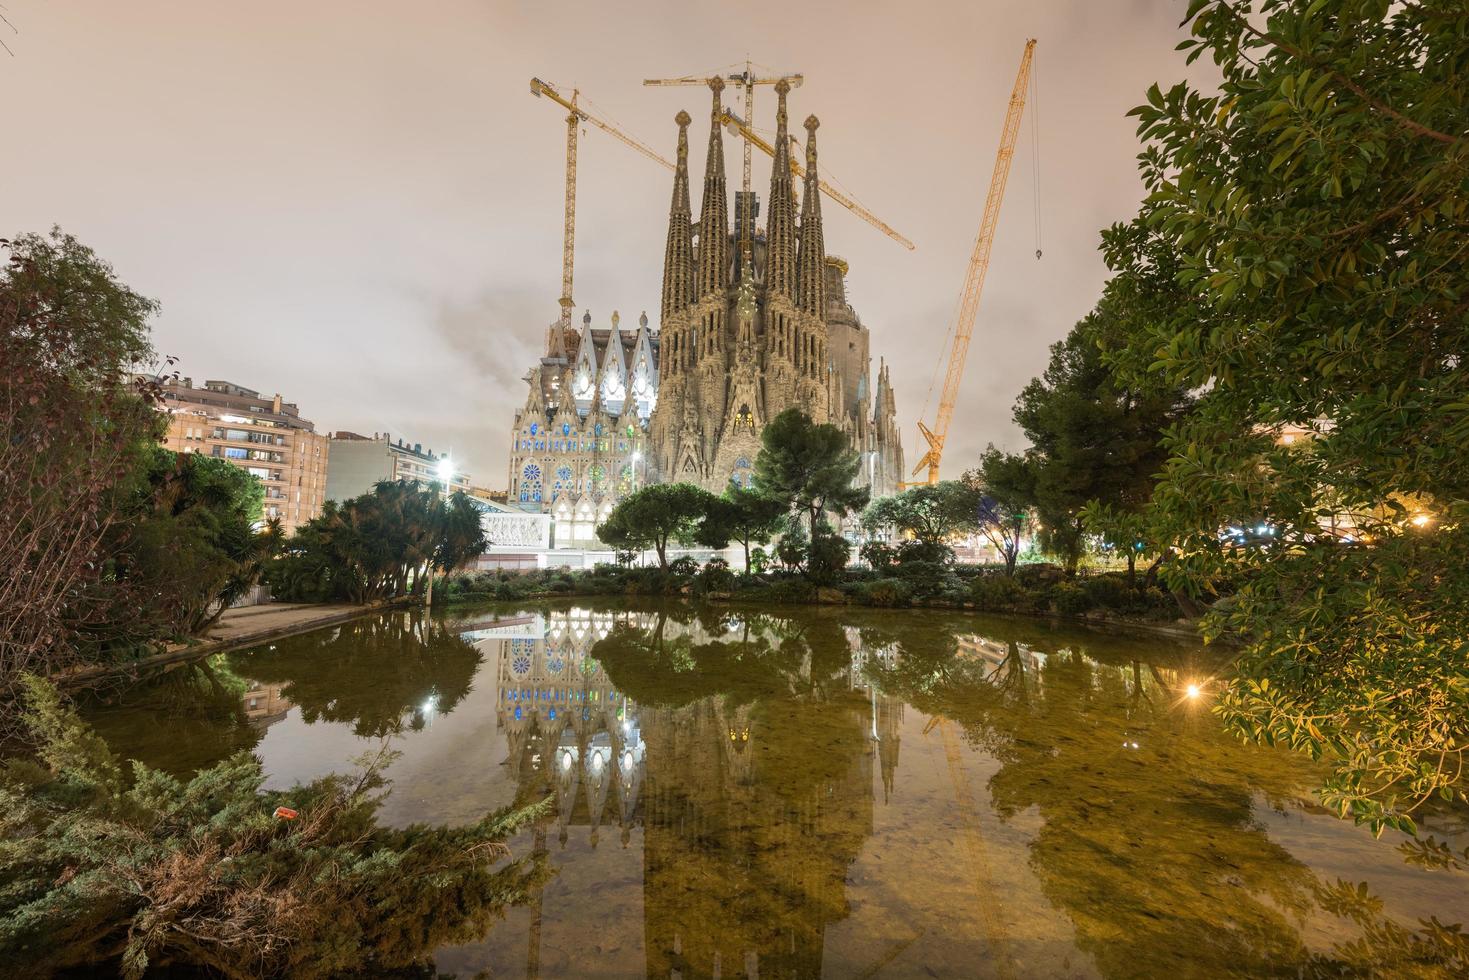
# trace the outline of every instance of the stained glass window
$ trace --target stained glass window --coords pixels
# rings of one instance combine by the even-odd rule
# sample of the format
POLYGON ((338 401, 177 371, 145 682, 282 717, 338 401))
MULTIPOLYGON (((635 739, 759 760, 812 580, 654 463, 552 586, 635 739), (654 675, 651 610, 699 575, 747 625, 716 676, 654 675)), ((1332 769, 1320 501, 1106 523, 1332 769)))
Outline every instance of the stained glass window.
POLYGON ((531 423, 529 428, 530 434, 534 436, 538 433, 539 429, 538 423, 531 423))

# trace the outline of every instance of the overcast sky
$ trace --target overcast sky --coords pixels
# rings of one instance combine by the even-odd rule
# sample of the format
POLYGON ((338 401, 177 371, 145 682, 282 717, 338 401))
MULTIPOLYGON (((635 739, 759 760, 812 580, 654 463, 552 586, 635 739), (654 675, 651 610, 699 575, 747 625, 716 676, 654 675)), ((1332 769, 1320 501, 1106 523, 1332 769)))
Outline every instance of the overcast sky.
MULTIPOLYGON (((1094 304, 1105 275, 1097 231, 1134 213, 1140 196, 1133 122, 1124 117, 1154 80, 1169 84, 1186 74, 1177 44, 1183 0, 1022 0, 693 3, 446 0, 416 4, 319 0, 243 4, 189 0, 5 0, 10 56, 0 53, 8 141, 0 165, 0 234, 63 226, 113 263, 124 282, 163 303, 154 342, 194 379, 221 378, 296 401, 319 430, 388 431, 458 456, 481 485, 504 488, 509 425, 559 297, 565 112, 528 92, 530 76, 581 89, 600 110, 671 158, 679 108, 690 110, 695 208, 707 137, 708 90, 641 87, 643 77, 704 74, 745 59, 807 78, 790 99, 793 120, 819 115, 821 169, 918 246, 910 253, 826 200, 827 249, 850 260, 849 298, 872 333, 872 353, 890 361, 909 466, 920 455, 916 424, 957 303, 1023 41, 1036 36, 1042 261, 1035 258, 1036 164, 1028 106, 945 463, 954 477, 990 442, 1021 448, 1009 411, 1019 387, 1044 367, 1048 347, 1094 304)), ((656 325, 671 174, 593 128, 581 139, 575 301, 603 325, 616 308, 628 326, 646 309, 656 325)), ((760 90, 756 123, 773 129, 774 98, 760 90)), ((764 201, 770 167, 757 152, 754 183, 764 201)), ((732 191, 739 178, 738 144, 726 141, 732 191)))

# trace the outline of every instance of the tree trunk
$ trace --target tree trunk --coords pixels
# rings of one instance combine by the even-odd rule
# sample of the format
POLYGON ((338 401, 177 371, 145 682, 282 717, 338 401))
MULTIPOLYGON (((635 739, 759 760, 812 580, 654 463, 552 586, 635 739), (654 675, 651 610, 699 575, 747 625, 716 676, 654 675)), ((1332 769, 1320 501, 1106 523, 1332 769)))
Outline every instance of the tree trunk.
POLYGON ((1127 576, 1128 584, 1130 588, 1135 586, 1135 575, 1136 553, 1134 549, 1129 548, 1127 554, 1128 565, 1127 572, 1127 576))
POLYGON ((667 569, 666 551, 667 539, 665 536, 659 536, 654 539, 655 549, 658 557, 660 569, 667 569))

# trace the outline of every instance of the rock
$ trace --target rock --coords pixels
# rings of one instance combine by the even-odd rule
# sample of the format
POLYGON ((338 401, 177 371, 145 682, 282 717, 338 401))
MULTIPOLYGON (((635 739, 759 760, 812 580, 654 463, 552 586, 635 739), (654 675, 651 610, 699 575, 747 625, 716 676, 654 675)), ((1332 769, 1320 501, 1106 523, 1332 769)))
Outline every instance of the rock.
POLYGON ((847 600, 845 595, 838 589, 823 586, 816 589, 815 594, 817 602, 825 604, 845 604, 847 600))

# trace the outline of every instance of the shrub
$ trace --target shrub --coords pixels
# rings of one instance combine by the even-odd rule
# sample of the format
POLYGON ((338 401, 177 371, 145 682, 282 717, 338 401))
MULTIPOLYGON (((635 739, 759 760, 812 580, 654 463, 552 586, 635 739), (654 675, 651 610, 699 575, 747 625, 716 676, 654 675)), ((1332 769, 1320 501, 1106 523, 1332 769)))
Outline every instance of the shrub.
POLYGON ((176 970, 182 974, 307 977, 415 974, 433 948, 481 937, 508 904, 521 904, 546 877, 539 860, 501 861, 510 854, 504 842, 523 825, 548 815, 548 803, 496 811, 459 827, 383 827, 377 817, 387 784, 381 773, 395 757, 383 748, 354 777, 334 775, 285 791, 267 791, 262 763, 245 750, 185 780, 134 762, 129 770, 46 682, 29 679, 25 722, 39 747, 35 759, 17 759, 0 771, 0 838, 7 844, 0 852, 0 963, 12 968, 6 975, 43 975, 82 965, 111 975, 176 970), (299 812, 298 820, 273 817, 278 804, 299 812))
POLYGON ((902 562, 896 569, 896 575, 908 584, 912 593, 917 596, 922 597, 935 595, 943 591, 948 583, 950 573, 946 566, 939 562, 926 560, 912 560, 902 562))
POLYGON ((671 574, 682 576, 691 576, 697 573, 700 567, 698 560, 691 556, 686 555, 678 558, 669 563, 668 570, 671 574))
POLYGON ((763 592, 762 598, 772 602, 781 603, 788 602, 792 603, 809 602, 815 597, 815 587, 810 583, 798 578, 790 578, 772 582, 763 592))
POLYGON ((850 546, 846 539, 840 535, 823 528, 811 543, 807 572, 812 580, 823 584, 833 581, 846 565, 850 556, 850 546))
POLYGON ((735 576, 730 570, 728 562, 721 558, 714 558, 705 564, 702 570, 698 573, 697 580, 700 589, 705 592, 728 592, 733 590, 735 583, 735 576))
POLYGON ((857 586, 856 594, 859 602, 868 605, 885 607, 906 606, 912 594, 912 588, 907 581, 897 578, 883 578, 872 582, 862 583, 857 586))
POLYGON ((978 577, 971 583, 970 596, 979 609, 1000 612, 1032 612, 1036 607, 1036 598, 1016 578, 1002 574, 991 574, 978 577))
POLYGON ((862 545, 859 551, 859 555, 875 572, 884 573, 890 570, 896 562, 896 556, 894 550, 883 541, 868 541, 862 545))
POLYGON ((1059 582, 1050 589, 1049 596, 1052 607, 1059 614, 1073 616, 1082 614, 1093 606, 1092 599, 1082 587, 1070 582, 1059 582))
POLYGON ((1103 575, 1089 577, 1083 581, 1081 587, 1089 598, 1092 605, 1115 611, 1123 611, 1135 605, 1136 594, 1125 582, 1114 576, 1103 575))

